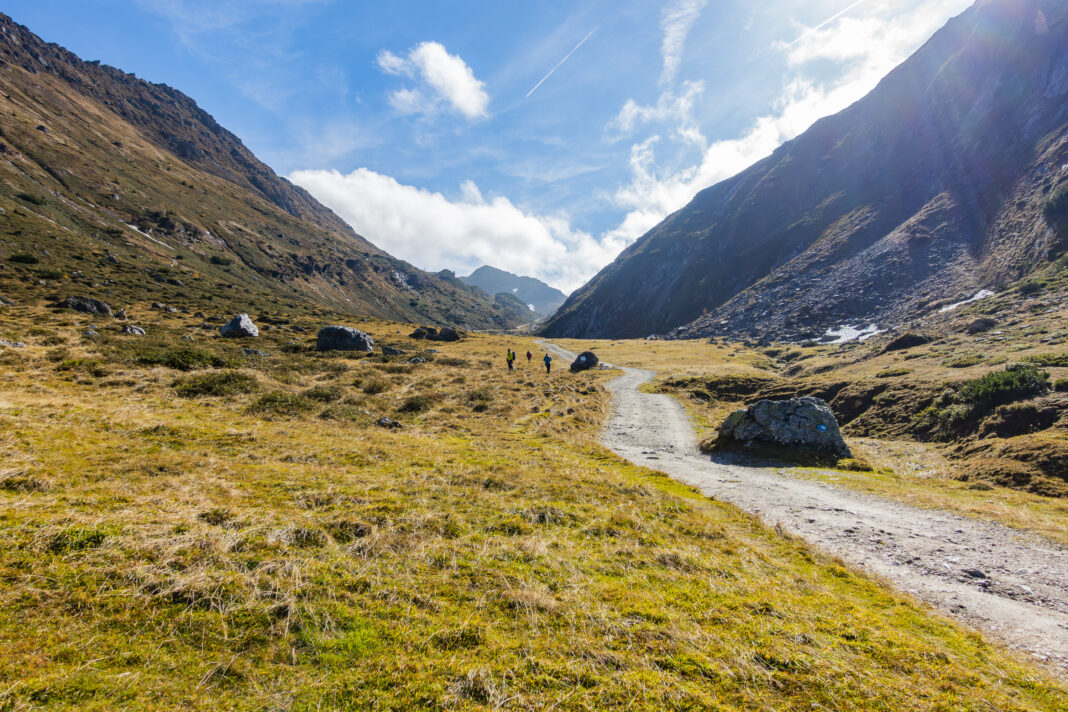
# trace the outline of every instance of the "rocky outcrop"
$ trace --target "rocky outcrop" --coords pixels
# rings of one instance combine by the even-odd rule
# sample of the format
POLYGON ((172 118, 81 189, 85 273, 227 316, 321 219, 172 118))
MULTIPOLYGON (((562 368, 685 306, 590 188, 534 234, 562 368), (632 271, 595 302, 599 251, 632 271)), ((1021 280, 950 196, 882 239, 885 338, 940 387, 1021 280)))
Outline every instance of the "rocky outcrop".
POLYGON ((61 306, 65 308, 85 313, 101 316, 113 316, 112 307, 107 303, 93 298, 85 297, 67 297, 61 302, 61 306))
POLYGON ((574 373, 591 369, 596 368, 599 363, 598 357, 591 351, 585 351, 578 355, 570 366, 570 371, 574 373))
POLYGON ((125 335, 140 336, 145 336, 146 332, 145 329, 139 326, 126 324, 120 329, 120 333, 125 335))
POLYGON ((318 332, 316 346, 319 351, 328 351, 332 350, 370 352, 374 349, 374 342, 372 337, 361 331, 351 327, 334 325, 324 327, 318 332))
POLYGON ((230 321, 219 329, 220 334, 224 337, 229 338, 251 338, 258 337, 259 333, 259 329, 247 314, 243 313, 236 316, 230 321))
POLYGON ((843 458, 853 457, 841 434, 835 416, 826 402, 814 397, 803 397, 786 400, 763 400, 729 415, 719 429, 716 444, 717 449, 729 449, 733 447, 752 447, 756 442, 843 458))
POLYGON ((418 340, 426 340, 444 342, 452 342, 462 340, 464 333, 451 327, 444 327, 439 330, 433 327, 424 326, 420 326, 409 335, 410 338, 418 340))

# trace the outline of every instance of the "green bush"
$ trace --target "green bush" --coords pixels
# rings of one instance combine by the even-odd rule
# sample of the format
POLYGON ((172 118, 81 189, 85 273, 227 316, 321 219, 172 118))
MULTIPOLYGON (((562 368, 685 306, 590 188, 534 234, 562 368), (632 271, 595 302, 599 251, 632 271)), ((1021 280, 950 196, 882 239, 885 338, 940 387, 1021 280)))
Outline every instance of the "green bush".
POLYGON ((941 365, 952 368, 965 368, 980 364, 986 359, 982 354, 974 353, 966 353, 951 357, 943 361, 941 365))
POLYGON ((253 392, 259 388, 259 382, 254 377, 235 371, 224 371, 209 373, 199 374, 176 380, 173 385, 176 393, 182 397, 189 397, 208 396, 213 397, 230 396, 253 392))
POLYGON ((233 260, 229 258, 216 255, 212 255, 209 260, 211 264, 221 266, 229 266, 233 264, 233 260))
POLYGON ((281 391, 276 391, 263 395, 251 404, 248 409, 250 413, 270 413, 289 416, 298 416, 315 408, 312 402, 301 396, 281 391))
POLYGON ((1018 285, 1017 290, 1021 295, 1028 296, 1036 294, 1042 291, 1046 286, 1044 282, 1037 280, 1028 280, 1018 285))
POLYGON ((1053 389, 1057 392, 1068 392, 1068 379, 1059 379, 1053 383, 1053 389))
POLYGON ((54 553, 63 553, 84 550, 99 547, 108 536, 108 532, 103 529, 95 527, 82 527, 72 526, 53 536, 48 546, 49 550, 54 553))
POLYGON ((379 394, 388 390, 390 386, 388 382, 383 379, 373 379, 363 383, 361 388, 364 393, 371 395, 379 394))
POLYGON ((79 372, 87 374, 94 377, 101 377, 107 374, 107 370, 100 361, 92 359, 82 358, 70 358, 62 361, 56 368, 57 371, 70 372, 79 372))
POLYGON ((436 399, 428 395, 415 395, 407 398, 396 411, 400 413, 422 413, 428 411, 433 405, 436 399))
POLYGON ((10 255, 8 259, 11 262, 31 265, 39 263, 39 259, 33 255, 25 253, 18 253, 10 255))
POLYGON ((344 394, 341 388, 336 386, 316 386, 303 392, 302 396, 306 399, 323 403, 331 403, 340 400, 344 394))
POLYGON ((1024 357, 1025 361, 1037 366, 1054 367, 1068 367, 1068 352, 1062 353, 1048 353, 1032 355, 1024 357))
POLYGON ((215 368, 233 367, 238 364, 233 361, 194 347, 180 347, 176 348, 152 350, 141 354, 138 359, 139 363, 146 365, 159 365, 178 370, 187 371, 210 367, 215 368))
POLYGON ((1048 217, 1053 218, 1068 216, 1068 181, 1055 188, 1045 202, 1045 212, 1048 217))
POLYGON ((913 373, 912 369, 898 368, 892 368, 881 371, 874 376, 881 379, 903 376, 913 373))
POLYGON ((1050 391, 1049 373, 1041 370, 1032 365, 1007 366, 1004 371, 996 371, 963 383, 959 387, 958 392, 963 400, 984 412, 1006 404, 1042 395, 1050 391))

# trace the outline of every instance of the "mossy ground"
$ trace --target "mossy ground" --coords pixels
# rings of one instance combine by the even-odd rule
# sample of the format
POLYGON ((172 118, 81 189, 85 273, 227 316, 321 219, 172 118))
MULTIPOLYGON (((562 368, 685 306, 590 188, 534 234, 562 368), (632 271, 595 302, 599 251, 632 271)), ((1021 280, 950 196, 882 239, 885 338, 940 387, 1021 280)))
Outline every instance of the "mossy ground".
POLYGON ((503 350, 538 348, 518 338, 477 336, 453 345, 410 342, 405 324, 361 323, 378 340, 410 351, 399 357, 323 355, 293 347, 293 333, 272 331, 251 345, 270 354, 253 357, 174 318, 150 327, 145 341, 105 331, 102 340, 83 341, 81 315, 7 310, 8 329, 29 345, 0 356, 0 451, 4 456, 0 549, 0 709, 607 709, 734 709, 1055 710, 1064 699, 1065 689, 982 639, 726 505, 709 500, 659 474, 624 463, 594 443, 607 409, 606 372, 544 374, 539 368, 504 369, 503 350), (168 346, 201 348, 227 365, 194 373, 242 372, 256 386, 223 396, 177 393, 190 374, 140 362, 139 352, 168 346), (249 408, 265 394, 277 391, 312 405, 293 411, 249 408), (95 362, 95 370, 58 370, 58 356, 95 362), (429 399, 427 410, 405 413, 402 404, 416 395, 429 399), (403 363, 430 345, 427 364, 403 363), (402 424, 397 430, 376 425, 382 415, 402 424))

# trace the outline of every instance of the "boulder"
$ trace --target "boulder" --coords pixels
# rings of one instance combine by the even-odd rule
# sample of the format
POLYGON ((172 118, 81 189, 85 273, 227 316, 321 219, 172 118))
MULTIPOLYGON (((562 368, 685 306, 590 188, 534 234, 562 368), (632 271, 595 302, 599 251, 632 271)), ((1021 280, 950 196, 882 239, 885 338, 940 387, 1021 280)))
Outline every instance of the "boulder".
POLYGON ((438 334, 437 329, 432 327, 420 326, 409 335, 410 338, 419 340, 428 339, 435 339, 438 334))
POLYGON ((933 341, 932 337, 920 334, 906 332, 892 339, 883 349, 883 353, 886 353, 900 350, 904 350, 918 346, 924 345, 933 341))
POLYGON ((429 337, 431 340, 443 342, 453 342, 461 340, 463 333, 451 327, 444 327, 434 336, 429 337))
POLYGON ((316 346, 319 351, 328 351, 333 350, 371 352, 374 346, 373 338, 367 334, 351 327, 334 325, 321 328, 318 333, 316 346))
POLYGON ((422 356, 414 356, 405 363, 414 365, 425 364, 427 363, 427 359, 422 356))
POLYGON ((103 316, 112 316, 113 314, 111 306, 105 302, 91 298, 85 297, 66 297, 60 305, 65 308, 85 313, 103 316))
POLYGON ((174 307, 160 303, 156 302, 151 305, 151 309, 166 313, 170 313, 174 314, 178 313, 178 309, 174 307))
POLYGON ((141 327, 133 325, 127 324, 121 327, 120 333, 127 335, 140 336, 145 336, 146 334, 145 330, 141 327))
POLYGON ((988 317, 978 318, 966 325, 965 330, 967 334, 974 335, 988 331, 995 327, 997 324, 996 320, 988 317))
POLYGON ((247 313, 243 313, 236 316, 226 324, 219 328, 219 332, 223 337, 230 338, 247 338, 258 337, 259 330, 247 313))
POLYGON ((407 353, 402 349, 398 348, 387 345, 382 345, 381 350, 383 355, 390 356, 403 355, 401 354, 407 353))
POLYGON ((598 358, 592 351, 585 351, 580 354, 570 366, 570 371, 573 373, 596 368, 599 362, 598 358))
POLYGON ((808 396, 784 400, 761 400, 747 408, 736 411, 727 417, 718 430, 717 447, 736 445, 750 446, 756 442, 810 451, 842 458, 852 457, 851 452, 843 439, 833 412, 827 402, 814 397, 808 396))

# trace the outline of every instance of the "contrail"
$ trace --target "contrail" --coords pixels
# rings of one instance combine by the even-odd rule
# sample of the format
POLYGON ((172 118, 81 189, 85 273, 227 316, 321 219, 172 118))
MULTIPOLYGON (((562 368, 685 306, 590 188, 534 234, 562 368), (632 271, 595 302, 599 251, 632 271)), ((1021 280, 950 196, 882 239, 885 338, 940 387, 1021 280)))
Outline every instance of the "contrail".
POLYGON ((585 37, 565 56, 527 93, 524 98, 528 98, 532 94, 563 64, 595 33, 598 28, 596 27, 585 37))
POLYGON ((815 27, 811 28, 805 32, 798 38, 786 46, 787 48, 791 47, 807 37, 843 15, 859 5, 867 1, 868 0, 857 0, 857 1, 815 27))

